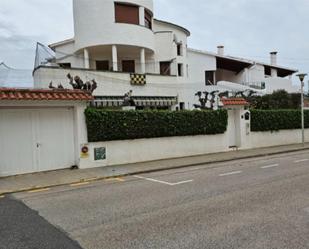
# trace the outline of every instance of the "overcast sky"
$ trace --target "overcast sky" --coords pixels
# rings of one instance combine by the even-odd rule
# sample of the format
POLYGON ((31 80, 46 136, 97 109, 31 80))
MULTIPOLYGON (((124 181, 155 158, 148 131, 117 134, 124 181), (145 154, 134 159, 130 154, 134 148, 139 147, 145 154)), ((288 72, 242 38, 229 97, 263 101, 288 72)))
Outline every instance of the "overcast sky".
MULTIPOLYGON (((193 48, 210 51, 216 51, 216 45, 225 45, 226 53, 230 55, 252 58, 267 62, 269 61, 269 52, 275 50, 279 52, 278 61, 280 65, 296 68, 303 72, 309 72, 309 0, 190 0, 154 0, 155 8, 155 17, 181 25, 190 30, 189 46, 193 48)), ((35 46, 37 41, 46 44, 73 37, 72 0, 0 0, 0 62, 3 61, 13 68, 20 68, 33 69, 35 46)))

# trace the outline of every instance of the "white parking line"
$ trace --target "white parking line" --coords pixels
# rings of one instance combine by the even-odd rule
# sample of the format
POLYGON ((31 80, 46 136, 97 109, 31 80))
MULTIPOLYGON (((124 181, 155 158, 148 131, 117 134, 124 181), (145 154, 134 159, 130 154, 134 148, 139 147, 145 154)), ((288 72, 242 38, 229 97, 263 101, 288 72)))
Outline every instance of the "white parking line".
POLYGON ((188 181, 184 181, 176 183, 172 183, 171 187, 172 186, 174 186, 184 184, 193 182, 193 180, 186 180, 188 181))
POLYGON ((309 161, 309 159, 304 159, 300 160, 294 161, 294 163, 299 163, 309 161))
POLYGON ((272 164, 274 165, 269 165, 261 167, 261 169, 266 169, 270 168, 277 167, 280 165, 278 164, 272 164))
POLYGON ((136 178, 145 180, 153 182, 158 183, 164 184, 170 186, 174 186, 188 183, 193 182, 193 180, 181 181, 182 182, 172 183, 168 182, 155 179, 151 178, 144 177, 136 175, 134 177, 136 178))
POLYGON ((221 177, 225 176, 229 176, 239 174, 243 172, 241 171, 233 171, 235 172, 230 172, 218 175, 221 177))

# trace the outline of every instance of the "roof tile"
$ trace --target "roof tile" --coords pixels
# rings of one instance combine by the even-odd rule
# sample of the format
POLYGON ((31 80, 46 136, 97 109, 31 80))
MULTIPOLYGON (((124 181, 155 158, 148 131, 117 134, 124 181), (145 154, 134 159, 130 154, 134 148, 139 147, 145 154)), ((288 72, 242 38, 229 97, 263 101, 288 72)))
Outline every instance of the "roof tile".
POLYGON ((88 101, 93 100, 93 97, 90 92, 79 90, 54 89, 26 89, 6 88, 0 88, 0 101, 3 100, 54 100, 77 101, 88 101))
POLYGON ((243 98, 222 98, 221 100, 224 105, 224 106, 237 105, 248 105, 249 103, 243 98))

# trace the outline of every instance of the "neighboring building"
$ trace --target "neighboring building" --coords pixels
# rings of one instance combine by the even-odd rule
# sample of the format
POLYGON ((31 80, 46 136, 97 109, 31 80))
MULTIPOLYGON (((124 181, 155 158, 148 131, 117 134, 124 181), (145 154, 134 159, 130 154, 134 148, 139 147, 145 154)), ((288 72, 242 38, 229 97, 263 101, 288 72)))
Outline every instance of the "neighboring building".
POLYGON ((262 94, 271 92, 278 89, 285 89, 290 92, 298 91, 292 87, 291 77, 297 70, 282 67, 277 65, 277 52, 271 53, 271 63, 267 64, 224 55, 224 46, 219 46, 217 54, 195 50, 187 47, 187 39, 190 35, 190 31, 180 26, 153 18, 153 0, 94 0, 90 1, 78 0, 73 0, 75 38, 56 43, 49 46, 55 53, 55 60, 47 65, 40 65, 34 69, 34 86, 40 88, 48 87, 51 81, 56 85, 61 83, 68 88, 66 74, 77 75, 84 80, 90 80, 95 79, 98 83, 98 89, 94 92, 98 105, 109 106, 121 105, 122 97, 126 92, 132 90, 138 106, 142 107, 193 109, 194 104, 199 103, 195 93, 199 91, 227 90, 238 91, 249 89, 255 90, 262 94))

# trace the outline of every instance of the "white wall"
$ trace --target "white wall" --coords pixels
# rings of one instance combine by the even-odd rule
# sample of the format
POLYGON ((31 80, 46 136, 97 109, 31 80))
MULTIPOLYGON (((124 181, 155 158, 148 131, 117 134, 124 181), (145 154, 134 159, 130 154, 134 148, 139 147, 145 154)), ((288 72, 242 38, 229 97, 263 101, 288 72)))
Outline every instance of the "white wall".
POLYGON ((189 73, 188 71, 189 77, 189 82, 191 82, 195 84, 200 82, 200 87, 205 86, 205 71, 215 71, 217 70, 216 63, 216 56, 204 54, 190 50, 188 51, 188 55, 189 73))
MULTIPOLYGON (((252 132, 248 135, 244 141, 242 149, 267 147, 285 145, 292 144, 301 143, 301 131, 300 129, 298 130, 282 130, 275 132, 252 132)), ((306 142, 309 142, 309 129, 305 129, 305 134, 306 142)))
POLYGON ((81 168, 86 168, 117 165, 141 162, 180 157, 190 156, 227 151, 228 145, 228 138, 226 134, 221 135, 205 136, 196 136, 178 137, 162 138, 146 139, 130 140, 94 143, 89 143, 89 157, 87 158, 81 159, 81 168), (107 159, 103 161, 94 161, 94 148, 98 148, 100 147, 105 147, 106 151, 107 159))
MULTIPOLYGON (((154 35, 153 31, 145 27, 138 25, 119 23, 115 22, 114 0, 93 0, 89 1, 81 0, 74 0, 73 3, 74 23, 75 37, 75 48, 77 50, 98 45, 108 45, 112 44, 121 45, 129 45, 147 48, 154 51, 154 35)), ((143 5, 152 11, 153 11, 153 0, 147 0, 139 1, 137 0, 122 1, 132 3, 139 5, 143 5)))
POLYGON ((66 88, 70 89, 72 88, 69 84, 69 80, 65 77, 69 72, 73 77, 77 75, 80 76, 83 81, 95 79, 98 84, 98 88, 93 95, 104 96, 114 95, 119 96, 123 95, 132 89, 135 96, 176 96, 180 94, 182 85, 177 83, 176 77, 171 76, 149 75, 146 76, 147 84, 144 86, 135 86, 130 84, 130 74, 117 72, 100 72, 88 70, 61 69, 53 68, 45 68, 43 67, 38 69, 34 73, 34 84, 35 88, 48 88, 49 83, 52 81, 54 86, 57 86, 60 82, 66 88))
POLYGON ((241 83, 246 82, 246 75, 245 70, 244 70, 237 74, 235 72, 227 70, 221 69, 217 69, 216 74, 216 80, 219 81, 227 81, 237 83, 241 83))
POLYGON ((253 66, 249 69, 249 82, 259 82, 263 81, 265 77, 265 73, 264 66, 259 64, 257 64, 253 66))
POLYGON ((274 91, 283 89, 290 93, 300 92, 300 85, 299 87, 295 86, 292 84, 292 80, 286 78, 273 77, 264 79, 266 86, 266 91, 267 93, 271 93, 274 91))

